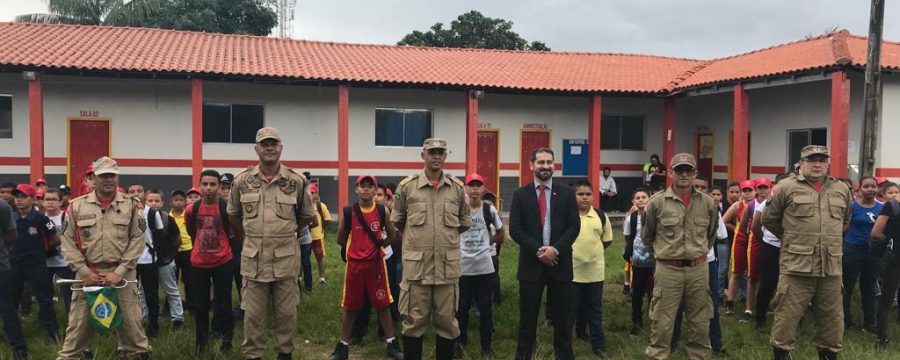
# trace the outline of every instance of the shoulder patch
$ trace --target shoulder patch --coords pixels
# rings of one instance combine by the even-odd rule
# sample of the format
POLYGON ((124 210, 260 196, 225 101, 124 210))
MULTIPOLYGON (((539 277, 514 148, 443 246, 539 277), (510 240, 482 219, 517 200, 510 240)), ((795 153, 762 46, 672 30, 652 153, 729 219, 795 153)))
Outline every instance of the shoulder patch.
POLYGON ((418 174, 413 174, 415 175, 411 175, 399 182, 397 186, 398 188, 403 186, 408 183, 418 178, 418 174))
POLYGON ((235 178, 240 175, 245 173, 253 169, 254 166, 249 166, 242 170, 240 170, 236 175, 235 173, 235 178))
POLYGON ((138 224, 139 228, 142 232, 146 231, 147 227, 147 223, 145 218, 144 217, 140 217, 138 220, 138 224))
POLYGON ((451 180, 451 181, 460 186, 463 187, 466 185, 458 178, 449 174, 444 175, 451 180))

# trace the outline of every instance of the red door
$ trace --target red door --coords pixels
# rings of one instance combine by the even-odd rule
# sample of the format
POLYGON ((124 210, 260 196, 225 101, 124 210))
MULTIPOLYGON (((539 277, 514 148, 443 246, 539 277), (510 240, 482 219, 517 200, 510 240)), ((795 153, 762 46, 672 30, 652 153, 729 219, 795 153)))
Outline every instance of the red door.
POLYGON ((477 134, 478 143, 477 146, 477 173, 484 177, 486 190, 498 195, 499 179, 499 163, 498 158, 499 132, 495 130, 479 130, 477 134))
POLYGON ((530 130, 521 130, 520 147, 520 174, 519 178, 520 182, 520 186, 529 183, 533 181, 533 173, 530 168, 531 153, 533 149, 540 147, 550 147, 550 132, 545 130, 536 131, 530 130))
POLYGON ((73 197, 81 195, 81 185, 83 181, 85 172, 89 165, 98 158, 104 156, 109 156, 110 152, 110 127, 109 120, 93 120, 69 119, 68 160, 68 175, 69 185, 73 192, 73 197))

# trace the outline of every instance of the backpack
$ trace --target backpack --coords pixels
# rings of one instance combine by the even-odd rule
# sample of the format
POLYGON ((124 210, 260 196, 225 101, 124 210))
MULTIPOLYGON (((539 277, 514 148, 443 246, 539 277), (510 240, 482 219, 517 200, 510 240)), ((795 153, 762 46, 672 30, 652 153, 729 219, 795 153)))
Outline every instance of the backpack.
MULTIPOLYGON (((192 208, 190 219, 185 219, 185 227, 193 243, 197 230, 196 224, 201 203, 200 199, 191 204, 192 208)), ((228 235, 230 234, 230 224, 227 209, 227 202, 223 199, 219 197, 219 213, 221 220, 221 224, 224 232, 228 235)))
POLYGON ((155 263, 160 266, 167 265, 173 261, 178 249, 173 245, 173 241, 167 231, 169 227, 169 216, 166 212, 150 209, 148 212, 148 227, 150 228, 153 241, 150 251, 154 258, 155 263), (154 228, 155 224, 154 218, 158 213, 163 223, 161 228, 154 228))
MULTIPOLYGON (((344 230, 349 234, 352 230, 352 212, 357 212, 357 217, 362 221, 364 221, 358 201, 352 205, 348 205, 343 208, 343 217, 344 221, 343 226, 344 230)), ((373 231, 367 226, 362 226, 370 239, 374 243, 378 246, 383 246, 383 240, 377 238, 373 231)), ((376 209, 378 213, 379 220, 384 228, 385 225, 386 215, 386 209, 384 205, 380 204, 376 204, 376 209)), ((341 257, 344 262, 346 262, 346 247, 341 247, 341 257)))

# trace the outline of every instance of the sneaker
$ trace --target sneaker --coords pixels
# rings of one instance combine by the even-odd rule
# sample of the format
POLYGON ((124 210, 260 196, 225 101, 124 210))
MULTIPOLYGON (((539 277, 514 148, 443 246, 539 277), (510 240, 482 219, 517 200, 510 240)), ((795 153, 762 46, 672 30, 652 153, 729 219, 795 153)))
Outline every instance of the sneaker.
POLYGON ((633 323, 631 327, 630 334, 633 335, 639 335, 642 331, 642 326, 639 324, 633 323))
POLYGON ((236 320, 242 320, 244 316, 244 310, 240 308, 236 308, 232 310, 233 319, 236 320))
POLYGON ((886 350, 888 347, 889 342, 888 339, 876 339, 876 349, 879 350, 886 350))
POLYGON ((326 283, 326 279, 324 277, 320 277, 319 279, 319 283, 321 284, 325 284, 326 283))
POLYGON ((94 357, 94 355, 91 349, 89 348, 85 348, 82 353, 85 360, 92 360, 94 357))
POLYGON ((623 295, 626 296, 630 296, 631 294, 631 289, 630 284, 624 284, 623 287, 623 295))
POLYGON ((755 330, 761 333, 765 333, 767 329, 766 326, 766 322, 764 321, 757 320, 755 324, 755 330))
POLYGON ((865 324, 867 325, 863 325, 862 330, 864 331, 872 334, 876 334, 877 332, 875 324, 865 324))
POLYGON ((717 350, 713 350, 713 358, 720 359, 730 359, 730 357, 728 353, 727 353, 725 349, 719 349, 717 350))
POLYGON ((27 349, 15 349, 12 351, 13 359, 16 360, 27 360, 28 358, 28 354, 27 349))
POLYGON ((177 330, 182 329, 184 324, 184 321, 182 320, 173 320, 172 323, 172 329, 177 330))
POLYGON ((233 345, 231 341, 222 341, 220 345, 220 352, 224 353, 228 353, 229 352, 233 349, 233 345))
POLYGON ((735 313, 734 302, 732 301, 725 301, 725 314, 728 315, 734 315, 735 313))
POLYGON ((350 341, 349 342, 349 346, 353 346, 362 344, 363 343, 363 339, 362 337, 352 336, 350 341))
POLYGON ((330 356, 329 356, 328 360, 347 360, 349 357, 349 346, 345 345, 340 342, 338 342, 334 350, 330 356))
POLYGON ((465 358, 465 351, 466 345, 462 344, 461 342, 457 341, 454 346, 453 360, 454 359, 461 359, 465 358))
POLYGON ((610 358, 610 356, 606 351, 605 349, 601 348, 595 348, 597 349, 593 349, 593 353, 597 356, 604 359, 610 358))
POLYGON ((404 354, 402 351, 398 341, 396 339, 386 343, 386 350, 387 354, 391 359, 396 360, 404 360, 404 354))
POLYGON ((747 323, 753 321, 754 319, 753 314, 751 310, 745 310, 743 314, 743 315, 739 321, 739 322, 743 323, 747 323))

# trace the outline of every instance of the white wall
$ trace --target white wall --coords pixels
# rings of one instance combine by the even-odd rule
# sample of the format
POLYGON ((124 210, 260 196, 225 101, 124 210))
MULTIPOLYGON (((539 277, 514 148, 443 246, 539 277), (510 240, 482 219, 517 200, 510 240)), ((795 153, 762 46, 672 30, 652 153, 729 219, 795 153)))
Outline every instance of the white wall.
MULTIPOLYGON (((883 168, 892 169, 896 173, 896 169, 900 169, 900 142, 897 141, 897 135, 900 134, 900 100, 900 78, 892 76, 883 76, 883 98, 882 113, 880 121, 880 131, 878 138, 876 164, 876 168, 883 168)), ((898 179, 895 175, 893 178, 898 179)))
MULTIPOLYGON (((21 73, 0 73, 0 94, 7 95, 12 95, 12 128, 13 130, 12 139, 0 139, 0 156, 5 157, 28 157, 30 152, 28 97, 27 83, 22 78, 21 73)), ((28 173, 28 166, 11 166, 7 164, 0 164, 0 173, 28 173)))

